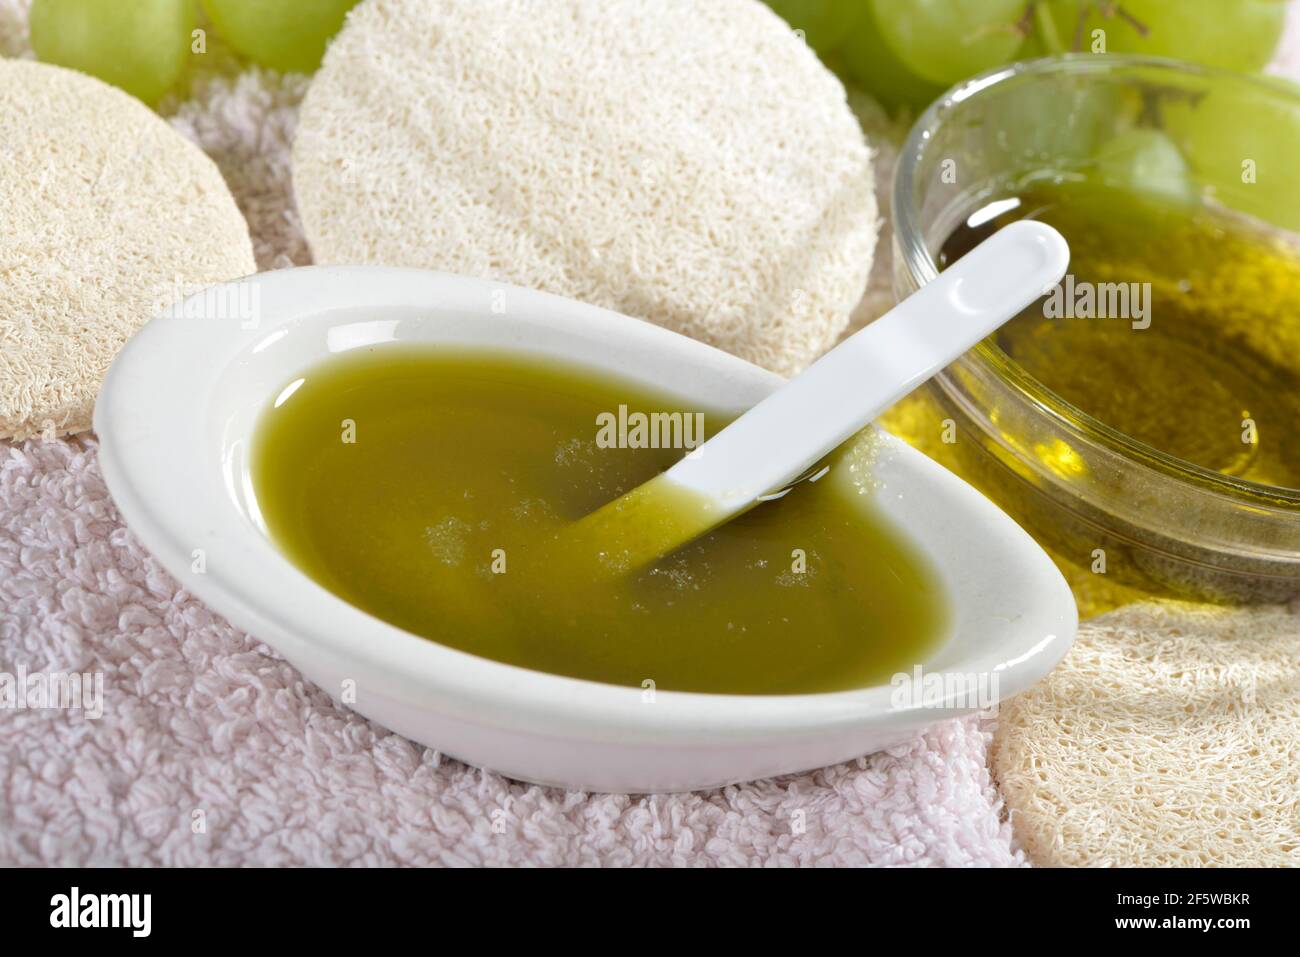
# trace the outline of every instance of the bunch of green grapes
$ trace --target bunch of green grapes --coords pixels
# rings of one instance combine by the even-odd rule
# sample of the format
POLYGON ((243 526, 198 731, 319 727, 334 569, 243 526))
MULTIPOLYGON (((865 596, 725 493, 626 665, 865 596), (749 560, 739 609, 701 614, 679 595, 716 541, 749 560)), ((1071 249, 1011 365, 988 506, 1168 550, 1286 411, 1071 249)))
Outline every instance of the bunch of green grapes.
POLYGON ((1286 0, 768 0, 773 8, 795 27, 803 29, 807 40, 832 67, 891 107, 923 108, 947 87, 980 72, 1017 60, 1064 52, 1135 53, 1177 58, 1242 71, 1257 71, 1270 60, 1284 27, 1286 0))
MULTIPOLYGON (((43 61, 80 70, 118 86, 152 105, 179 82, 195 43, 198 24, 198 0, 33 0, 30 15, 30 36, 35 53, 43 61)), ((213 25, 230 46, 256 63, 284 71, 311 72, 317 68, 328 43, 358 0, 202 0, 202 6, 213 25)))

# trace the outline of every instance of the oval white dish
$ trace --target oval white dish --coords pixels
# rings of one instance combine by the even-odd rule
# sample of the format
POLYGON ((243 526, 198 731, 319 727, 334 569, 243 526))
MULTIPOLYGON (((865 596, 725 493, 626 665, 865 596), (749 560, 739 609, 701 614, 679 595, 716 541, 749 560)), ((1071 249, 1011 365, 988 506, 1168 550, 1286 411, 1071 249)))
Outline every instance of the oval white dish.
POLYGON ((1078 625, 1069 587, 1045 553, 1012 520, 964 482, 898 440, 882 434, 872 474, 876 506, 928 557, 952 600, 950 632, 910 681, 836 693, 783 696, 728 696, 618 687, 521 669, 444 647, 371 617, 317 585, 279 553, 261 527, 248 470, 248 449, 258 416, 294 374, 340 351, 389 343, 482 345, 545 354, 603 369, 704 407, 742 412, 781 384, 781 378, 718 350, 642 321, 551 295, 485 281, 412 270, 365 267, 312 267, 267 273, 203 291, 146 325, 121 352, 104 381, 94 419, 106 483, 129 527, 166 568, 215 610, 275 648, 331 696, 390 729, 455 757, 529 782, 602 791, 646 792, 698 789, 823 766, 894 744, 937 721, 965 714, 1022 690, 1046 674, 1067 651, 1078 625))

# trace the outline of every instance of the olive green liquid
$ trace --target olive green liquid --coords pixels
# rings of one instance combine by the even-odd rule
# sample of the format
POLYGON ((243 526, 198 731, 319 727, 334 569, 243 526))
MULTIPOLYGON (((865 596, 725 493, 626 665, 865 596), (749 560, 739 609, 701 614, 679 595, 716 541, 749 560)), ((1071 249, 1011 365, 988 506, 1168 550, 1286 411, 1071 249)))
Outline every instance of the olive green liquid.
MULTIPOLYGON (((627 405, 629 412, 706 412, 578 366, 496 353, 381 347, 334 358, 287 382, 281 399, 264 413, 253 445, 252 472, 258 506, 271 538, 308 576, 355 606, 408 631, 454 648, 521 667, 621 685, 717 693, 810 693, 867 686, 912 668, 931 653, 947 625, 946 595, 921 557, 875 513, 850 464, 859 458, 850 447, 834 456, 830 476, 753 510, 647 567, 622 575, 593 575, 584 555, 576 559, 555 545, 574 522, 668 468, 686 449, 603 447, 597 417, 627 405)), ((726 424, 725 415, 705 414, 706 438, 726 424)), ((598 543, 617 556, 627 543, 598 543)))
POLYGON ((1198 202, 1175 202, 1088 182, 1064 183, 1020 191, 1018 207, 977 228, 961 227, 944 243, 939 264, 949 264, 1010 220, 1035 217, 1060 229, 1071 247, 1070 272, 1078 283, 1149 284, 1145 318, 1138 317, 1131 302, 1126 314, 1086 317, 1045 317, 1042 299, 996 332, 994 341, 1036 378, 1074 406, 1111 427, 1154 448, 1207 469, 1269 485, 1300 489, 1300 445, 1293 438, 1300 415, 1300 250, 1294 237, 1198 202))

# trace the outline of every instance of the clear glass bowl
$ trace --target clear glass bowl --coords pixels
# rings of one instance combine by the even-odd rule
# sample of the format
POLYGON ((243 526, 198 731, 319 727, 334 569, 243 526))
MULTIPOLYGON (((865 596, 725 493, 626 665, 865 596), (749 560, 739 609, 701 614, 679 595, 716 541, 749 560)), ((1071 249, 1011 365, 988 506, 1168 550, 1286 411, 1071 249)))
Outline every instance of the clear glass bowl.
MULTIPOLYGON (((927 393, 937 420, 951 419, 962 439, 952 445, 962 472, 1062 558, 1148 592, 1239 602, 1284 601, 1300 596, 1300 490, 1263 485, 1196 466, 1122 434, 1060 398, 988 339, 934 379, 927 393)), ((1019 63, 967 81, 944 95, 920 117, 904 145, 894 183, 895 292, 904 297, 938 275, 935 253, 959 222, 1005 192, 1008 183, 1087 172, 1099 144, 1136 126, 1169 128, 1201 189, 1212 201, 1290 231, 1300 231, 1300 184, 1293 174, 1300 152, 1285 153, 1300 137, 1300 91, 1283 81, 1211 70, 1172 60, 1081 54, 1019 63), (1289 172, 1243 183, 1238 159, 1249 148, 1263 170, 1282 166, 1289 172), (1186 138, 1183 123, 1190 109, 1214 118, 1216 136, 1186 138)))

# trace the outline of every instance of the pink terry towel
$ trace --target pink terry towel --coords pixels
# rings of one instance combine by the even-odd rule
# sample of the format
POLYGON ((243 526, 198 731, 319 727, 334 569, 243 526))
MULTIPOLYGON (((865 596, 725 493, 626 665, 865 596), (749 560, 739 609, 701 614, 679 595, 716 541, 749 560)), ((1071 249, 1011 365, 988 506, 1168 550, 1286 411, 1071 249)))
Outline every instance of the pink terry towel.
POLYGON ((1020 864, 986 767, 987 736, 971 719, 948 722, 903 747, 821 771, 698 794, 649 797, 590 795, 524 785, 465 766, 378 727, 330 699, 266 646, 230 626, 177 584, 123 527, 100 475, 93 438, 0 445, 0 672, 103 674, 102 716, 49 708, 0 710, 0 864, 132 865, 533 864, 1020 864))

